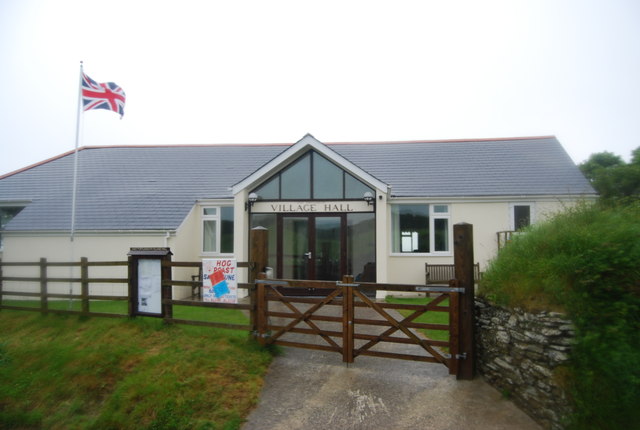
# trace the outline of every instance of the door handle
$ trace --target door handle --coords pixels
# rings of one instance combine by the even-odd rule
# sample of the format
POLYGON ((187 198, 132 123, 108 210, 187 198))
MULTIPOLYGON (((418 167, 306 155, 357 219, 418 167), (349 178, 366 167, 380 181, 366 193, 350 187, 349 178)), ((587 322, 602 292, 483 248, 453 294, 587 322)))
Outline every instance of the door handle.
POLYGON ((312 252, 310 251, 303 254, 305 256, 310 260, 312 259, 312 252))

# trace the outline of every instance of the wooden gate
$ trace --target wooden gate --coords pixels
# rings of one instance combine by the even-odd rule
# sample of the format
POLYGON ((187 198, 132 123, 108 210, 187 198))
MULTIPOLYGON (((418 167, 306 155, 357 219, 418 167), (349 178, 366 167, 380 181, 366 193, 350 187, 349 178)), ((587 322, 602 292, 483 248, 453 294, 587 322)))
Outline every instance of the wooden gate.
POLYGON ((435 287, 389 284, 354 283, 351 277, 345 277, 342 282, 336 282, 260 279, 256 281, 257 295, 257 337, 262 345, 274 344, 335 352, 341 354, 343 362, 352 363, 357 356, 371 356, 437 363, 447 366, 450 374, 458 375, 458 362, 466 357, 460 350, 460 295, 464 292, 453 279, 449 286, 435 287), (427 304, 399 304, 378 302, 369 294, 375 290, 396 291, 426 291, 437 295, 427 304), (286 289, 300 287, 324 290, 327 296, 313 298, 293 297, 286 295, 286 289), (416 322, 419 317, 429 312, 448 313, 447 324, 416 322), (448 333, 448 340, 433 340, 419 330, 435 330, 448 333))
MULTIPOLYGON (((272 344, 329 351, 340 353, 345 363, 352 363, 356 357, 364 355, 444 364, 459 379, 472 379, 475 375, 473 229, 469 223, 454 224, 454 278, 447 285, 427 286, 388 284, 354 283, 352 277, 344 277, 342 282, 285 280, 266 279, 264 273, 252 275, 256 286, 251 295, 252 309, 251 328, 262 345, 272 344), (392 291, 419 291, 439 294, 426 304, 402 304, 382 303, 372 298, 377 290, 392 291), (319 297, 293 297, 283 294, 282 289, 303 287, 326 291, 319 297), (421 322, 416 321, 422 314, 444 312, 448 314, 445 323, 421 322), (421 330, 434 330, 448 333, 447 340, 437 340, 425 335, 421 330)), ((256 272, 267 266, 267 230, 258 226, 252 230, 251 253, 256 272)))

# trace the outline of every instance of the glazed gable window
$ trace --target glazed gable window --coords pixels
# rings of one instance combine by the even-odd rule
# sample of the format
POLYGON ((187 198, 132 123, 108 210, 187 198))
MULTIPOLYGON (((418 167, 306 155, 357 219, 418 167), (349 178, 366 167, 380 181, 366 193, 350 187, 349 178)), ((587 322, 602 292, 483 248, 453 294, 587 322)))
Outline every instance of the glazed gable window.
POLYGON ((359 180, 330 161, 314 151, 309 151, 291 164, 258 187, 250 192, 257 194, 261 200, 335 200, 362 199, 364 194, 368 192, 375 196, 375 191, 359 180))
POLYGON ((208 254, 229 254, 233 253, 233 231, 234 227, 233 223, 234 211, 233 207, 229 206, 202 207, 202 221, 203 243, 202 252, 208 254))
POLYGON ((451 232, 449 206, 445 204, 396 204, 391 206, 392 224, 392 252, 404 254, 411 253, 449 253, 451 232))

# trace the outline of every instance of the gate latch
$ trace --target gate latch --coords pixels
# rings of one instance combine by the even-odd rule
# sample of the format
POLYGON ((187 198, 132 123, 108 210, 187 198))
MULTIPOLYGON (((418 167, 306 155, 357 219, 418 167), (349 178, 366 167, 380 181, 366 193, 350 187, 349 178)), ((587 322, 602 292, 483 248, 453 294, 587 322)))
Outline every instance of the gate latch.
MULTIPOLYGON (((461 354, 456 354, 455 357, 457 359, 466 359, 467 357, 467 353, 465 352, 461 354)), ((453 356, 450 354, 446 354, 445 357, 450 359, 453 356)))
POLYGON ((361 284, 355 283, 343 283, 340 281, 336 281, 336 286, 341 287, 359 287, 360 285, 361 284))

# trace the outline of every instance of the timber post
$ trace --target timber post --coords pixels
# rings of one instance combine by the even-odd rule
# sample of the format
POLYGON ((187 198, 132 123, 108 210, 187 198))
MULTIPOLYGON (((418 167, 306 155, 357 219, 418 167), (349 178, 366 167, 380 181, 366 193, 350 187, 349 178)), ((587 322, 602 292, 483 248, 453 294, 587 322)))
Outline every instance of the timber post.
POLYGON ((40 258, 39 268, 40 274, 40 307, 42 314, 46 314, 48 311, 48 303, 47 280, 47 262, 46 258, 40 258))
POLYGON ((162 263, 166 262, 170 263, 172 259, 172 254, 167 247, 167 252, 161 256, 161 312, 163 318, 166 324, 173 324, 173 306, 172 302, 173 298, 173 285, 171 284, 172 274, 172 267, 168 264, 162 264, 162 263))
POLYGON ((249 298, 252 308, 250 312, 250 325, 252 333, 256 333, 258 328, 257 310, 258 302, 256 280, 260 278, 259 275, 265 271, 268 264, 268 230, 264 227, 259 226, 252 229, 250 233, 249 277, 248 282, 255 284, 249 291, 249 298))
POLYGON ((343 363, 354 363, 353 349, 354 351, 354 308, 353 287, 354 277, 350 275, 344 275, 342 279, 342 283, 347 285, 342 285, 343 305, 343 363))
POLYGON ((459 287, 465 291, 459 298, 460 305, 459 316, 459 338, 460 342, 457 379, 471 380, 475 375, 475 347, 474 286, 474 265, 473 242, 473 225, 466 223, 454 224, 454 252, 455 274, 459 287))
MULTIPOLYGON (((458 375, 460 339, 459 337, 460 333, 460 293, 456 291, 449 294, 449 324, 450 328, 449 335, 449 352, 450 356, 449 363, 449 375, 458 375)), ((457 279, 451 279, 449 282, 449 288, 458 288, 459 284, 457 279)))
POLYGON ((137 274, 137 269, 134 264, 135 260, 134 257, 129 254, 128 257, 128 264, 127 266, 128 272, 127 276, 128 280, 128 316, 131 318, 135 316, 137 309, 136 300, 137 302, 137 293, 135 290, 136 282, 134 278, 137 274))
MULTIPOLYGON (((266 286, 263 284, 259 284, 255 283, 255 292, 256 300, 253 304, 252 314, 253 318, 251 324, 251 326, 256 328, 252 332, 255 339, 257 337, 258 342, 263 346, 266 344, 266 337, 268 329, 268 302, 266 296, 266 286)), ((262 280, 266 279, 266 273, 259 272, 256 280, 262 280)))
POLYGON ((86 317, 89 313, 89 300, 88 263, 88 257, 81 257, 81 290, 82 310, 82 314, 86 317))

